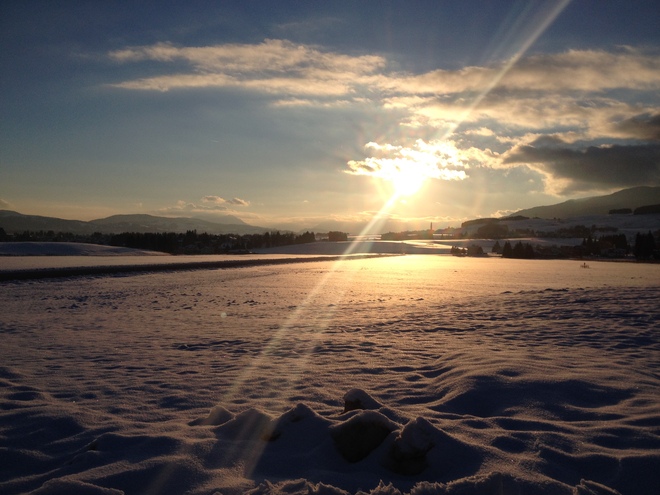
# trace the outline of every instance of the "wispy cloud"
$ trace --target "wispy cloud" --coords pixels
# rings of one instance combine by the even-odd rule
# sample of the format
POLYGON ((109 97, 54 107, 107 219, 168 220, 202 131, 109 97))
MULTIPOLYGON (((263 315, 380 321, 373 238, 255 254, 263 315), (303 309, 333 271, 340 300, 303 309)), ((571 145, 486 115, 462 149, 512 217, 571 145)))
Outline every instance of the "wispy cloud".
MULTIPOLYGON (((315 104, 328 106, 328 97, 340 103, 369 99, 389 108, 409 108, 412 114, 425 117, 432 123, 439 121, 476 121, 507 116, 507 122, 515 125, 540 127, 576 123, 590 117, 589 112, 620 106, 621 102, 602 95, 611 90, 656 91, 660 89, 660 58, 654 50, 643 50, 628 47, 609 52, 601 50, 571 50, 563 53, 534 55, 517 59, 515 65, 509 60, 478 67, 474 66, 456 70, 436 70, 420 74, 414 74, 391 71, 387 60, 379 55, 349 55, 325 51, 317 47, 295 44, 285 40, 267 40, 259 44, 232 44, 196 47, 178 47, 167 42, 109 52, 109 57, 119 63, 154 61, 176 66, 177 72, 119 82, 113 85, 125 89, 166 91, 183 88, 237 88, 277 96, 279 105, 285 105, 287 96, 290 105, 315 104), (473 106, 478 94, 480 104, 473 106), (180 70, 182 61, 187 70, 180 70)), ((640 110, 631 108, 627 113, 630 118, 640 110)))
POLYGON ((205 204, 209 204, 217 206, 227 204, 237 206, 249 206, 251 202, 238 198, 227 199, 217 196, 209 195, 201 198, 201 201, 205 204))
POLYGON ((655 52, 645 52, 639 49, 629 48, 614 52, 599 50, 571 50, 563 53, 551 54, 541 54, 520 58, 510 69, 500 76, 509 61, 504 61, 487 66, 473 66, 455 70, 437 70, 422 74, 385 78, 379 80, 382 87, 396 93, 415 95, 441 95, 461 93, 478 93, 487 89, 512 90, 528 92, 568 92, 585 91, 591 93, 620 88, 640 90, 652 90, 660 87, 658 80, 660 73, 660 59, 655 52))
POLYGON ((181 88, 220 87, 234 87, 272 94, 335 96, 347 94, 352 90, 354 80, 384 68, 386 60, 379 56, 371 55, 353 56, 323 51, 314 47, 295 44, 285 40, 266 40, 259 45, 233 44, 199 47, 178 47, 168 43, 161 43, 151 46, 133 47, 111 52, 110 58, 121 63, 147 61, 157 61, 166 63, 185 62, 190 66, 190 71, 120 82, 114 85, 120 88, 164 91, 181 88))
MULTIPOLYGON (((658 181, 658 160, 656 142, 660 140, 660 107, 656 99, 660 86, 660 59, 657 48, 620 47, 612 50, 569 50, 562 53, 523 55, 524 49, 510 59, 456 70, 440 69, 418 74, 391 70, 392 64, 380 55, 347 55, 284 40, 267 40, 258 44, 231 44, 185 48, 168 43, 126 48, 108 54, 116 63, 162 62, 164 69, 161 75, 123 81, 113 85, 123 89, 164 91, 187 88, 234 88, 270 96, 273 107, 349 107, 369 103, 404 116, 398 124, 414 132, 402 133, 399 139, 365 145, 371 155, 347 161, 346 173, 391 179, 406 171, 441 180, 467 180, 470 167, 501 168, 526 167, 544 176, 548 192, 565 193, 618 184, 658 181), (551 146, 534 140, 549 135, 562 141, 551 146), (634 173, 621 173, 632 160, 636 167, 634 173)), ((249 204, 237 198, 230 200, 208 196, 199 207, 217 207, 249 204)))
POLYGON ((238 198, 226 199, 219 196, 210 195, 202 197, 198 202, 179 200, 173 205, 161 208, 156 213, 177 216, 183 215, 198 214, 210 214, 227 215, 237 213, 233 207, 246 207, 250 205, 249 201, 238 198))

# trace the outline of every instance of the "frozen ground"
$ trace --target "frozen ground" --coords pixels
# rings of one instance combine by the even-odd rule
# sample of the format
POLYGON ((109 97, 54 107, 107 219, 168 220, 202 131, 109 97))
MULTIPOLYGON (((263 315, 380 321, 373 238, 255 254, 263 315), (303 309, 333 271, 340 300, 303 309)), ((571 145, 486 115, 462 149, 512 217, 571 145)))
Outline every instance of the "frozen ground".
POLYGON ((592 262, 587 269, 575 261, 533 261, 410 255, 374 259, 114 276, 93 276, 0 283, 0 493, 157 494, 319 493, 564 494, 655 494, 660 481, 660 265, 592 262))

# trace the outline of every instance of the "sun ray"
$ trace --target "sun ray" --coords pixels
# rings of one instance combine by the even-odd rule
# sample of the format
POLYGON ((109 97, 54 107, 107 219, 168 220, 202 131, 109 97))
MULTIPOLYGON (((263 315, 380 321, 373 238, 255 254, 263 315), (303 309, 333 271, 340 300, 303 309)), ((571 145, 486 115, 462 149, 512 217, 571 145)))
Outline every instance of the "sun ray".
MULTIPOLYGON (((415 195, 428 178, 437 178, 447 180, 461 179, 466 177, 457 148, 449 143, 447 139, 467 116, 488 94, 570 2, 570 0, 562 0, 525 41, 515 56, 511 59, 483 92, 476 97, 465 111, 461 120, 445 133, 443 138, 429 143, 419 139, 414 147, 396 149, 390 145, 380 145, 370 142, 367 147, 398 153, 394 158, 373 158, 358 162, 354 161, 348 162, 351 174, 360 175, 369 175, 392 183, 394 191, 368 224, 344 252, 344 257, 356 253, 360 237, 373 231, 378 224, 383 222, 401 197, 415 195), (438 162, 442 159, 447 160, 439 167, 438 162), (448 162, 451 166, 445 167, 448 162)), ((328 328, 336 307, 330 304, 322 314, 312 315, 311 310, 315 298, 327 284, 335 272, 346 262, 341 259, 334 263, 317 284, 306 296, 278 330, 260 353, 236 380, 232 388, 223 393, 223 402, 236 396, 251 378, 260 374, 266 366, 273 352, 281 346, 284 338, 300 321, 312 321, 313 330, 310 335, 310 340, 304 352, 298 356, 297 372, 292 369, 287 386, 281 388, 280 395, 291 389, 302 377, 302 372, 308 365, 315 348, 315 342, 328 328)), ((243 462, 246 471, 250 471, 256 464, 264 449, 263 442, 260 447, 255 446, 253 451, 237 453, 244 457, 243 462)), ((343 294, 336 294, 337 301, 341 300, 343 294)))

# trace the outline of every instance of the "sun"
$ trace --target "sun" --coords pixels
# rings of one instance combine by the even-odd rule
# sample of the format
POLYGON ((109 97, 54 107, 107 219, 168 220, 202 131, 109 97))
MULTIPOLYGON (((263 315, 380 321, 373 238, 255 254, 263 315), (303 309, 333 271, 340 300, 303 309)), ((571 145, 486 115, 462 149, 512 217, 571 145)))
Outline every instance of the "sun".
POLYGON ((423 174, 411 169, 406 170, 400 170, 390 178, 396 195, 402 197, 410 197, 417 193, 421 188, 427 177, 423 174))
POLYGON ((394 190, 394 194, 398 197, 409 197, 418 193, 426 181, 437 174, 437 166, 428 160, 420 159, 415 160, 410 157, 405 157, 401 159, 392 160, 389 164, 390 166, 382 169, 383 177, 390 181, 394 190))
POLYGON ((387 193, 391 192, 393 198, 409 197, 418 194, 428 179, 433 179, 445 181, 454 180, 463 180, 467 178, 465 170, 469 168, 468 160, 456 146, 455 142, 436 140, 427 142, 419 138, 412 146, 403 146, 392 144, 379 144, 371 141, 364 146, 374 154, 361 160, 349 160, 347 163, 349 170, 344 171, 353 175, 361 175, 373 177, 387 186, 387 193))

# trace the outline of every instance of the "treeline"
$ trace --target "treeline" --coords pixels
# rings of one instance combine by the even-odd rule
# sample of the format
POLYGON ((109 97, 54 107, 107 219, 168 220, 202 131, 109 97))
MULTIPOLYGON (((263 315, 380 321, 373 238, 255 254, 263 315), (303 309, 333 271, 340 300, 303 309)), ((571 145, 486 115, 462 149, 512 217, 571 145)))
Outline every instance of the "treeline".
POLYGON ((78 235, 70 233, 47 231, 32 232, 28 231, 18 234, 8 235, 0 227, 0 242, 14 241, 19 242, 78 242, 163 252, 173 254, 219 254, 237 252, 247 252, 253 249, 267 248, 298 244, 314 243, 318 238, 334 242, 348 240, 348 235, 342 232, 332 231, 325 234, 317 234, 308 231, 301 234, 277 231, 260 234, 247 234, 243 235, 198 233, 194 230, 183 233, 142 233, 128 232, 117 234, 104 234, 99 232, 89 235, 78 235))
POLYGON ((198 233, 194 230, 184 233, 124 233, 111 235, 108 245, 165 252, 172 254, 218 254, 243 251, 247 252, 253 249, 276 247, 297 244, 315 243, 316 237, 313 232, 306 232, 298 235, 291 232, 268 232, 261 234, 247 234, 243 235, 198 233))
POLYGON ((462 223, 461 228, 480 225, 476 231, 471 234, 464 232, 459 235, 460 238, 493 239, 497 240, 500 239, 529 237, 552 238, 570 238, 581 237, 585 238, 598 232, 617 232, 617 227, 604 227, 577 225, 566 227, 553 231, 536 231, 530 228, 516 228, 510 229, 508 225, 501 223, 503 221, 513 221, 528 220, 528 217, 520 216, 501 218, 486 218, 467 221, 462 223))
MULTIPOLYGON (((637 233, 634 245, 630 245, 625 234, 605 235, 598 237, 587 236, 579 246, 535 246, 530 243, 506 241, 502 247, 498 239, 493 246, 491 252, 500 255, 504 258, 523 259, 579 258, 588 257, 624 258, 632 253, 639 260, 656 260, 660 259, 659 243, 650 231, 646 234, 637 233)), ((484 256, 483 249, 476 245, 471 245, 465 248, 452 246, 450 253, 455 256, 484 256)))
MULTIPOLYGON (((637 260, 645 260, 660 259, 660 253, 657 248, 657 244, 653 234, 649 232, 645 234, 636 233, 634 246, 630 245, 625 234, 605 235, 598 237, 589 236, 582 240, 582 244, 573 248, 571 257, 592 257, 623 258, 632 253, 637 260)), ((505 258, 512 258, 527 259, 553 257, 552 252, 548 252, 545 248, 535 247, 528 243, 524 243, 520 241, 513 246, 507 241, 501 249, 498 241, 493 248, 493 252, 499 253, 505 258)))
POLYGON ((474 257, 479 256, 484 256, 485 254, 482 247, 477 245, 471 245, 466 248, 460 248, 456 246, 452 246, 450 250, 450 254, 461 257, 466 256, 474 257))
MULTIPOLYGON (((504 258, 533 259, 537 257, 533 246, 528 243, 523 244, 521 241, 512 246, 511 242, 507 241, 505 242, 503 248, 497 240, 491 251, 492 253, 499 254, 504 258)), ((470 257, 485 256, 484 249, 480 246, 474 244, 465 248, 461 248, 453 245, 450 250, 450 254, 461 257, 468 256, 470 257)))
POLYGON ((592 257, 623 258, 632 253, 637 260, 660 260, 660 253, 657 240, 650 231, 646 234, 637 233, 634 245, 630 245, 625 234, 607 235, 596 237, 589 236, 582 240, 582 244, 573 248, 567 247, 559 251, 555 248, 541 247, 519 241, 513 245, 508 241, 505 242, 503 248, 497 240, 492 249, 493 253, 501 254, 505 258, 527 259, 557 257, 592 257))
POLYGON ((502 249, 501 253, 503 258, 526 259, 532 259, 536 258, 536 254, 533 246, 529 243, 523 243, 519 240, 513 247, 510 242, 506 241, 502 249))
MULTIPOLYGON (((590 236, 583 240, 580 250, 580 256, 603 256, 613 258, 621 258, 632 253, 637 260, 656 260, 660 259, 659 243, 653 233, 649 231, 645 234, 639 233, 636 234, 634 244, 630 245, 627 238, 624 234, 602 236, 598 238, 593 238, 590 236)), ((656 234, 660 234, 659 230, 656 234)))
POLYGON ((597 238, 590 235, 584 239, 581 245, 581 250, 580 254, 584 256, 599 256, 604 255, 608 257, 622 257, 630 253, 631 249, 625 234, 618 234, 616 235, 609 235, 601 236, 597 238))
POLYGON ((639 207, 633 210, 630 208, 626 208, 609 210, 609 214, 631 214, 635 215, 656 214, 660 213, 660 204, 656 204, 654 205, 648 205, 639 207))

